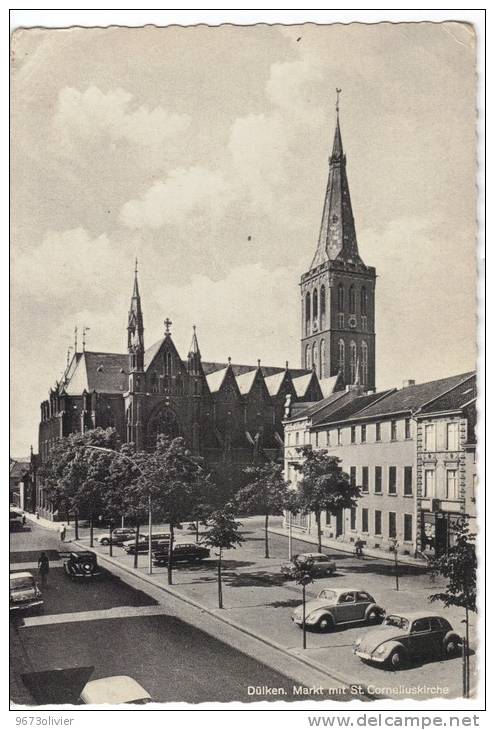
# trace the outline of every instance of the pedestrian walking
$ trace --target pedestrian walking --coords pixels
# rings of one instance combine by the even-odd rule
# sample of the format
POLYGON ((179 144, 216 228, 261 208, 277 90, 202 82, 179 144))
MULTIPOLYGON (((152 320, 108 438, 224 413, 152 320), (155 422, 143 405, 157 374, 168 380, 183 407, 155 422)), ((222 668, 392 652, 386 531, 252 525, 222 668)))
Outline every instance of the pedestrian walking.
POLYGON ((49 568, 49 561, 48 557, 44 551, 40 555, 38 561, 38 571, 40 579, 41 585, 43 587, 46 585, 49 568))
POLYGON ((362 540, 358 539, 355 543, 355 554, 358 559, 360 559, 364 557, 363 551, 364 543, 362 540))
POLYGON ((60 534, 60 538, 61 542, 63 542, 65 541, 66 533, 66 529, 65 524, 62 523, 59 530, 60 534))

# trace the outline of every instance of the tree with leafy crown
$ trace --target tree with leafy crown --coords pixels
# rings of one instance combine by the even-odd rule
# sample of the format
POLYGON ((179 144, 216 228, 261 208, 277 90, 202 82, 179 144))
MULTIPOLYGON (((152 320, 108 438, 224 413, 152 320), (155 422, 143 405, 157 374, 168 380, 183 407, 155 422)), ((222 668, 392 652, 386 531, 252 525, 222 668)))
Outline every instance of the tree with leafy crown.
POLYGON ((250 481, 237 492, 235 499, 235 503, 239 511, 254 514, 260 514, 264 516, 265 548, 265 558, 269 558, 269 546, 268 529, 270 516, 282 515, 289 497, 289 486, 283 476, 283 465, 273 461, 268 461, 264 463, 246 467, 244 471, 250 481))
POLYGON ((349 476, 340 465, 340 459, 327 453, 323 450, 315 450, 307 445, 296 449, 297 454, 301 457, 301 462, 294 462, 294 469, 302 475, 297 486, 297 499, 299 510, 304 514, 314 513, 317 525, 317 532, 318 552, 322 550, 321 541, 322 534, 321 525, 321 513, 326 511, 335 516, 341 511, 355 506, 360 493, 359 488, 352 484, 349 476))
POLYGON ((207 528, 202 538, 202 542, 207 545, 218 550, 217 572, 218 594, 219 609, 223 609, 222 572, 222 551, 228 549, 234 549, 243 542, 243 538, 239 531, 241 524, 235 518, 232 505, 228 504, 222 509, 216 510, 208 517, 207 528))

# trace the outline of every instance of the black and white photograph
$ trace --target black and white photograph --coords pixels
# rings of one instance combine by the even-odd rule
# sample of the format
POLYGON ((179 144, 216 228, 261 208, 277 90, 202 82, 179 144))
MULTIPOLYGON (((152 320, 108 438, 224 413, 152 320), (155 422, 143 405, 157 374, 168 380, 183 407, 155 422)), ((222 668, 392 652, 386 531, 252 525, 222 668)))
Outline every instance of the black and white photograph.
POLYGON ((457 10, 444 22, 190 24, 15 27, 10 38, 11 108, 11 417, 9 476, 10 582, 10 708, 145 709, 228 707, 367 711, 413 703, 422 708, 482 702, 484 638, 480 613, 480 509, 483 499, 479 452, 479 339, 478 30, 457 10))

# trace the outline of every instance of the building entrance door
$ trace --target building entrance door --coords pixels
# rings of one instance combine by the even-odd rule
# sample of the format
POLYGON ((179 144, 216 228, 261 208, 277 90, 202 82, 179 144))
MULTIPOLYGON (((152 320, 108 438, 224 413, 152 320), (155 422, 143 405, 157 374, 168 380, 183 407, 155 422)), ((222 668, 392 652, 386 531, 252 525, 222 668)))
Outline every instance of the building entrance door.
POLYGON ((435 555, 438 556, 444 554, 448 549, 448 515, 441 513, 437 513, 436 517, 435 536, 435 555))

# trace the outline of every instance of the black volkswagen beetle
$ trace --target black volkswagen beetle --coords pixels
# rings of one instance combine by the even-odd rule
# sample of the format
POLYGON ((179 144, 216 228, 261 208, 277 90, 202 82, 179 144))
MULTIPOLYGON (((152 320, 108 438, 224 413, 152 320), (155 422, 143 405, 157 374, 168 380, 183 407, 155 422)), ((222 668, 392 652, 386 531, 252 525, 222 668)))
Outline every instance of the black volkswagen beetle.
POLYGON ((79 552, 71 552, 68 557, 64 562, 64 569, 67 575, 72 578, 80 578, 85 579, 98 577, 102 575, 102 572, 97 563, 97 559, 95 554, 89 551, 83 551, 79 552))

